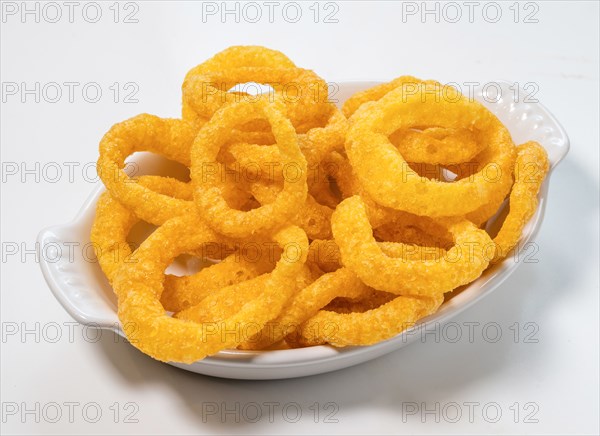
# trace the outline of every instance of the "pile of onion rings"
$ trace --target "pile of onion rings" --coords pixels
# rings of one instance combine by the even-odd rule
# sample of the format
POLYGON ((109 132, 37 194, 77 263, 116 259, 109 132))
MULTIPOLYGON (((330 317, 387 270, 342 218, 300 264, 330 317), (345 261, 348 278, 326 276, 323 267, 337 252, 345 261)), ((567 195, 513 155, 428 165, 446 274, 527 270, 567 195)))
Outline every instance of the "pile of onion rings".
POLYGON ((99 199, 90 236, 100 265, 117 297, 119 318, 130 343, 157 360, 190 363, 225 349, 265 350, 328 344, 335 346, 367 345, 389 339, 436 311, 450 292, 477 279, 489 266, 505 258, 518 244, 524 227, 536 211, 538 193, 549 168, 546 152, 535 141, 516 146, 505 126, 482 105, 441 84, 405 76, 353 95, 339 110, 328 97, 328 83, 311 70, 300 68, 281 52, 257 46, 233 46, 190 70, 184 79, 182 118, 173 120, 142 114, 114 125, 101 139, 98 172, 107 189, 99 199), (154 175, 131 176, 124 170, 127 157, 138 151, 156 153, 189 169, 188 179, 154 175), (179 276, 165 272, 181 254, 206 265, 191 275, 179 276), (144 222, 156 227, 136 248, 128 241, 133 228, 144 222), (507 206, 509 210, 496 233, 488 233, 485 224, 507 206))

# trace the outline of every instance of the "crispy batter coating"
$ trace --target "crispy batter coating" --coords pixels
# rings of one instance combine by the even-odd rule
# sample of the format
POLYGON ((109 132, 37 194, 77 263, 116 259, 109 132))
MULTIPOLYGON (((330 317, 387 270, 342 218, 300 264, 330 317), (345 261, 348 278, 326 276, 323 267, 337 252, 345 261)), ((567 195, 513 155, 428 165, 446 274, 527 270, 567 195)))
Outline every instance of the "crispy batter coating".
POLYGON ((362 312, 340 313, 324 310, 320 311, 302 326, 299 341, 303 346, 318 345, 326 343, 339 347, 358 345, 369 345, 389 339, 414 325, 416 321, 435 312, 443 301, 443 295, 435 294, 430 297, 399 296, 377 308, 362 312))
MULTIPOLYGON (((190 363, 227 348, 234 348, 243 340, 245 331, 256 326, 263 326, 270 320, 278 316, 282 308, 293 293, 294 287, 289 285, 304 265, 308 249, 308 243, 305 233, 297 227, 287 227, 273 235, 273 239, 284 251, 275 268, 269 275, 264 284, 264 290, 259 297, 247 302, 232 315, 219 321, 202 323, 170 317, 159 301, 163 290, 164 270, 179 253, 196 249, 202 245, 219 239, 218 235, 202 222, 198 215, 191 214, 174 218, 161 226, 143 242, 137 251, 137 262, 126 268, 122 268, 117 272, 113 285, 118 298, 118 315, 129 341, 140 350, 158 360, 190 363), (295 250, 288 250, 291 245, 295 250)), ((218 319, 219 306, 214 306, 215 316, 206 315, 211 319, 218 319)))
POLYGON ((307 194, 307 163, 299 148, 297 135, 288 119, 284 117, 277 105, 263 99, 253 102, 238 102, 222 107, 200 131, 194 141, 191 158, 192 162, 191 175, 195 188, 195 201, 204 218, 212 228, 227 236, 241 238, 270 231, 285 224, 305 201, 307 194), (222 193, 226 176, 221 163, 216 160, 221 148, 226 143, 228 132, 241 122, 249 121, 257 118, 267 119, 271 125, 277 144, 282 156, 281 165, 294 172, 285 178, 282 191, 273 202, 248 211, 242 211, 231 208, 224 199, 222 193))
POLYGON ((306 285, 289 300, 278 317, 269 323, 258 333, 239 346, 244 349, 262 349, 282 340, 287 336, 294 335, 295 330, 303 323, 314 315, 336 297, 346 297, 357 298, 369 294, 369 288, 349 270, 341 267, 337 271, 325 274, 310 284, 306 285))
MULTIPOLYGON (((374 238, 365 207, 360 197, 355 196, 342 201, 334 213, 332 219, 333 234, 340 251, 343 264, 355 273, 368 285, 378 290, 390 292, 401 295, 424 295, 429 296, 450 291, 459 286, 470 282, 479 277, 490 261, 485 257, 485 250, 493 243, 485 231, 479 229, 466 219, 451 219, 446 223, 447 231, 453 236, 454 244, 441 259, 430 259, 417 255, 417 259, 402 257, 391 257, 385 254, 374 238)), ((412 247, 406 244, 398 243, 405 252, 412 252, 412 247)))
POLYGON ((184 107, 184 119, 196 119, 198 124, 205 122, 225 103, 239 101, 253 101, 256 97, 244 91, 236 93, 227 92, 237 85, 255 82, 271 86, 276 95, 280 96, 285 103, 285 112, 299 132, 307 131, 328 104, 328 84, 312 71, 296 67, 291 60, 280 52, 256 46, 237 46, 227 49, 189 71, 182 86, 184 107))
POLYGON ((518 244, 523 230, 538 208, 538 194, 550 167, 544 148, 533 141, 516 147, 504 125, 482 105, 437 82, 404 76, 352 95, 339 111, 329 99, 328 84, 313 71, 300 68, 281 52, 258 46, 232 46, 190 70, 183 83, 182 119, 166 119, 144 113, 115 125, 101 138, 98 172, 108 191, 100 195, 90 236, 101 268, 117 295, 119 319, 130 343, 157 360, 191 363, 225 349, 266 350, 327 344, 340 347, 373 344, 393 337, 439 309, 445 294, 478 278, 490 264, 501 260, 518 244), (124 170, 126 158, 139 150, 156 153, 190 168, 190 183, 163 176, 129 176, 124 170), (192 255, 208 266, 184 277, 164 273, 180 254, 192 255), (158 227, 134 250, 128 242, 129 232, 142 220, 158 227), (506 202, 509 211, 494 239, 480 227, 493 216, 497 221, 506 202), (253 95, 248 82, 270 85, 272 93, 253 95))
POLYGON ((510 190, 515 156, 515 147, 508 131, 496 117, 478 102, 472 101, 457 93, 451 98, 439 95, 422 85, 414 93, 407 95, 402 87, 393 90, 376 102, 364 105, 354 113, 345 143, 347 154, 361 184, 367 193, 380 205, 420 215, 433 216, 462 216, 497 198, 504 198, 510 190), (457 129, 470 127, 476 134, 478 141, 484 141, 488 145, 480 154, 478 172, 471 177, 450 183, 424 178, 413 170, 389 139, 390 134, 402 128, 406 129, 425 125, 431 125, 457 129))
POLYGON ((115 125, 105 134, 100 143, 100 155, 97 163, 98 173, 106 187, 117 200, 130 209, 140 218, 155 225, 160 225, 170 218, 191 212, 194 206, 192 201, 177 198, 154 191, 138 183, 136 179, 128 176, 124 169, 126 158, 135 152, 144 151, 156 153, 187 166, 190 166, 190 150, 194 137, 195 132, 191 125, 183 120, 173 119, 165 119, 146 114, 142 114, 115 125))
POLYGON ((509 212, 501 228, 493 241, 496 245, 496 252, 492 261, 496 262, 504 258, 517 244, 524 228, 536 211, 538 204, 538 195, 541 185, 549 170, 549 163, 546 151, 537 142, 531 141, 518 146, 515 170, 515 181, 509 199, 509 212))
MULTIPOLYGON (((140 220, 132 211, 113 198, 110 192, 104 192, 100 197, 96 206, 96 213, 90 236, 93 247, 100 266, 107 278, 111 283, 118 268, 125 262, 132 263, 136 259, 131 256, 133 250, 127 241, 127 237, 132 229, 140 220)), ((183 200, 191 200, 192 194, 191 186, 176 179, 154 176, 141 176, 138 181, 140 185, 157 193, 183 200)))

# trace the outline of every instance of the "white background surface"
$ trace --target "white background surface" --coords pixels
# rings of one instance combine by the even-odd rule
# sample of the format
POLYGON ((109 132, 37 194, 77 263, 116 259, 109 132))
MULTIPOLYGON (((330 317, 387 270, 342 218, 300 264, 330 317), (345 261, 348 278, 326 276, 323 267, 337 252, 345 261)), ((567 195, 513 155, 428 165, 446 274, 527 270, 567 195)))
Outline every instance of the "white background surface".
MULTIPOLYGON (((598 200, 599 196, 598 75, 598 2, 537 2, 536 24, 522 22, 533 7, 520 3, 518 24, 510 3, 499 3, 503 16, 494 24, 492 10, 483 16, 484 1, 479 3, 470 23, 467 6, 458 1, 464 15, 458 23, 436 22, 435 16, 403 15, 401 2, 338 2, 337 23, 313 23, 312 2, 302 3, 303 18, 292 24, 276 9, 273 23, 268 22, 266 5, 262 22, 253 24, 212 16, 203 21, 201 3, 138 2, 137 23, 123 23, 124 4, 117 24, 109 3, 101 4, 103 16, 97 23, 86 22, 81 1, 70 24, 67 6, 59 2, 64 17, 56 23, 3 13, 1 35, 1 80, 3 84, 1 124, 2 181, 1 368, 2 434, 234 434, 321 433, 344 434, 396 433, 405 434, 557 433, 598 434, 598 200), (96 341, 96 332, 75 325, 47 289, 32 251, 40 228, 70 220, 93 187, 93 170, 82 172, 83 165, 96 161, 99 138, 114 123, 141 112, 178 117, 180 105, 180 85, 187 69, 233 44, 260 44, 284 51, 300 66, 311 68, 330 81, 357 79, 387 80, 402 74, 461 83, 505 79, 538 86, 536 97, 554 113, 571 137, 571 152, 552 175, 547 213, 538 240, 537 263, 525 263, 493 294, 456 318, 463 337, 453 344, 442 333, 438 342, 432 333, 425 340, 367 364, 329 374, 287 381, 243 382, 198 376, 158 363, 106 332, 96 341), (34 101, 34 96, 9 95, 8 82, 20 84, 79 82, 70 103, 65 84, 60 102, 34 101), (87 103, 80 93, 84 83, 96 82, 104 94, 98 103, 87 103), (123 85, 136 82, 138 103, 123 103, 123 85), (482 329, 490 321, 503 332, 497 343, 485 339, 482 329), (117 104, 109 87, 116 81, 122 88, 117 104), (15 163, 34 171, 12 174, 15 163), (262 417, 255 422, 254 402, 262 406, 262 417), (303 415, 294 423, 294 402, 303 415), (479 323, 469 341, 469 323, 479 323), (319 403, 320 414, 315 420, 314 403, 319 403), (334 422, 323 422, 332 409, 334 422), (53 183, 58 165, 63 174, 53 183), (56 406, 63 413, 55 424, 56 406), (272 417, 266 403, 275 403, 272 417), (103 415, 92 424, 97 409, 103 415), (136 422, 125 422, 128 412, 136 422), (494 423, 497 409, 503 415, 494 423), (515 342, 515 322, 520 335, 515 342), (457 405, 463 414, 456 419, 457 405), (421 410, 409 415, 415 405, 421 410)), ((46 18, 54 19, 54 11, 46 8, 46 18)))

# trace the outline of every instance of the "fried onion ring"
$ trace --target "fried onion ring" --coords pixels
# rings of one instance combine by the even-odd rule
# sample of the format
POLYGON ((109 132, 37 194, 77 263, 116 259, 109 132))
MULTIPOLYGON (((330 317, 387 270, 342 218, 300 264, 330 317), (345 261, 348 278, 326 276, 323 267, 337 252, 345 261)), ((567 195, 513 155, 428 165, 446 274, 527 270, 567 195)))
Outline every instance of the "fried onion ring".
MULTIPOLYGON (((355 273, 368 285, 376 289, 402 295, 424 295, 429 296, 450 291, 459 286, 470 282, 477 278, 488 265, 489 261, 485 255, 485 250, 493 243, 485 231, 478 229, 469 221, 462 219, 448 220, 447 229, 454 239, 454 244, 443 258, 434 260, 423 258, 415 260, 390 257, 384 253, 373 237, 365 206, 360 197, 354 196, 343 201, 333 214, 332 223, 334 238, 340 249, 343 264, 355 273)), ((412 247, 399 243, 398 247, 402 247, 409 253, 412 247)))
POLYGON ((193 202, 177 198, 154 191, 137 182, 136 178, 130 178, 123 169, 125 165, 125 159, 134 152, 143 151, 153 152, 185 165, 190 166, 190 149, 194 139, 195 131, 189 123, 176 119, 165 119, 146 114, 142 114, 115 125, 105 134, 100 143, 100 155, 97 163, 98 173, 107 188, 116 199, 133 211, 139 218, 156 225, 160 225, 169 219, 192 211, 194 207, 193 202))
POLYGON ((357 312, 345 314, 322 310, 304 324, 301 328, 299 342, 304 346, 317 345, 328 343, 337 347, 356 345, 370 345, 390 338, 413 326, 418 320, 436 311, 443 301, 443 297, 440 293, 427 297, 399 296, 387 303, 377 308, 363 312, 357 312))
POLYGON ((199 248, 203 244, 220 238, 203 223, 199 216, 191 214, 178 217, 168 221, 147 238, 137 251, 138 262, 117 272, 113 285, 119 301, 118 315, 130 342, 143 352, 158 360, 191 363, 226 348, 234 348, 243 340, 243 332, 250 326, 261 326, 278 315, 293 291, 293 286, 287 285, 304 265, 308 248, 308 242, 303 231, 296 227, 287 227, 274 235, 274 241, 285 251, 265 283, 265 289, 261 296, 246 303, 233 315, 217 323, 201 323, 173 318, 167 315, 159 300, 163 289, 164 270, 179 253, 199 248), (290 246, 294 247, 293 254, 286 254, 290 246))
POLYGON ((380 205, 421 215, 432 216, 462 216, 495 199, 505 197, 511 187, 515 148, 508 131, 494 115, 479 103, 467 99, 457 93, 451 100, 427 91, 422 84, 414 94, 406 95, 401 87, 391 91, 374 104, 365 105, 354 114, 346 141, 347 154, 361 184, 371 197, 380 205), (457 129, 470 127, 477 132, 478 140, 487 142, 487 147, 482 151, 479 171, 470 178, 449 183, 423 178, 410 168, 407 162, 389 140, 388 136, 399 129, 418 125, 434 125, 457 129))
POLYGON ((307 163, 299 148, 296 133, 290 123, 281 113, 277 105, 268 103, 265 99, 252 103, 240 102, 225 106, 215 114, 211 120, 203 126, 195 139, 192 149, 192 160, 191 175, 195 188, 195 200, 204 218, 214 229, 227 236, 241 238, 271 230, 286 223, 306 200, 307 192, 307 163), (273 202, 249 211, 241 211, 233 209, 226 203, 222 193, 225 182, 223 178, 223 165, 217 161, 219 151, 226 141, 228 132, 241 122, 253 120, 257 118, 267 119, 271 125, 282 159, 281 163, 284 168, 290 168, 295 171, 295 175, 286 177, 283 184, 283 189, 273 202))
POLYGON ((545 149, 536 142, 531 141, 520 145, 517 149, 517 155, 515 169, 515 181, 509 199, 509 212, 503 223, 501 228, 493 240, 496 245, 496 251, 492 262, 496 262, 504 258, 517 244, 527 223, 536 211, 538 204, 538 194, 543 181, 549 170, 549 162, 545 149))

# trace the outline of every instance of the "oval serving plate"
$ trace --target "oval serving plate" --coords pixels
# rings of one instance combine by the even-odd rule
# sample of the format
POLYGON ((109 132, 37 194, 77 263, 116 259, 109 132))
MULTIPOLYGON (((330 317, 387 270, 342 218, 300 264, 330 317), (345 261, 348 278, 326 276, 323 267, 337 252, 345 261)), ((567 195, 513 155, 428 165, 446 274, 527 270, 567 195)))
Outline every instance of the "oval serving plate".
MULTIPOLYGON (((339 348, 320 346, 296 349, 268 351, 249 351, 227 350, 192 364, 170 363, 174 366, 196 373, 234 379, 281 379, 313 375, 341 369, 368 361, 403 347, 419 337, 415 332, 426 323, 443 324, 497 288, 520 264, 510 254, 504 261, 485 271, 482 275, 443 304, 437 313, 423 319, 412 328, 393 338, 371 346, 339 348)), ((83 324, 113 331, 124 337, 117 315, 115 297, 98 264, 92 256, 89 235, 95 212, 95 203, 105 188, 99 183, 74 220, 67 224, 49 227, 41 231, 38 237, 39 250, 45 250, 40 263, 45 280, 58 301, 75 320, 83 324), (66 243, 78 243, 80 248, 71 257, 68 250, 59 250, 66 243)), ((497 81, 495 85, 476 89, 474 96, 496 115, 506 125, 517 144, 532 140, 539 142, 547 150, 552 169, 564 158, 569 148, 569 140, 565 131, 551 113, 538 102, 528 103, 520 99, 514 102, 515 88, 510 82, 497 81)), ((524 230, 517 250, 523 252, 534 239, 541 225, 545 209, 551 170, 540 191, 538 209, 524 230)), ((354 93, 379 83, 378 82, 341 82, 334 98, 341 104, 354 93)), ((130 161, 150 174, 160 165, 155 156, 147 154, 135 154, 130 161)), ((185 267, 180 267, 180 274, 185 273, 185 267)), ((519 91, 516 96, 527 95, 519 91)))

